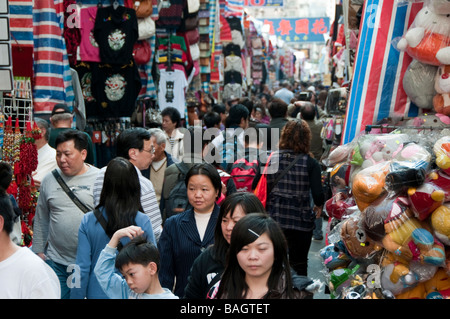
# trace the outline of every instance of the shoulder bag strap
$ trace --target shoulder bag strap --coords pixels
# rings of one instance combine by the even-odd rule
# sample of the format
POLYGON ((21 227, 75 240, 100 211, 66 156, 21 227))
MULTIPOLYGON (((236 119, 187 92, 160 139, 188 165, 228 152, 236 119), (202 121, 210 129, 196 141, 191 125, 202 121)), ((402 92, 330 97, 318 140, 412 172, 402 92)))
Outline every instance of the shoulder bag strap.
MULTIPOLYGON (((101 211, 97 208, 94 211, 94 215, 110 239, 112 236, 112 235, 110 236, 107 231, 107 224, 106 220, 103 215, 101 211)), ((123 246, 121 242, 119 240, 119 243, 117 247, 117 248, 119 251, 122 247, 123 246)))
POLYGON ((289 166, 284 169, 278 176, 272 185, 270 189, 267 193, 268 195, 273 189, 276 185, 286 174, 299 160, 303 155, 304 154, 299 154, 289 165, 289 166))
POLYGON ((84 213, 86 213, 91 210, 83 204, 75 195, 70 189, 64 181, 58 172, 55 168, 52 172, 52 173, 57 181, 66 193, 71 199, 80 209, 84 213))

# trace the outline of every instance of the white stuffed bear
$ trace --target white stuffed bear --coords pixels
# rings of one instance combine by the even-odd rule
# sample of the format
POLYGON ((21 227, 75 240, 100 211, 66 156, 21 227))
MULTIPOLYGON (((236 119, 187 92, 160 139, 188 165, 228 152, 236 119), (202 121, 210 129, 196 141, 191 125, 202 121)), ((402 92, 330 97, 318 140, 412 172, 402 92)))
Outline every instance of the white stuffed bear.
POLYGON ((430 1, 429 5, 424 5, 415 18, 413 23, 401 40, 397 44, 397 48, 401 51, 405 51, 413 58, 427 64, 438 66, 442 64, 450 64, 450 15, 440 13, 450 10, 450 2, 445 5, 445 1, 430 1), (441 11, 436 11, 438 7, 441 11))

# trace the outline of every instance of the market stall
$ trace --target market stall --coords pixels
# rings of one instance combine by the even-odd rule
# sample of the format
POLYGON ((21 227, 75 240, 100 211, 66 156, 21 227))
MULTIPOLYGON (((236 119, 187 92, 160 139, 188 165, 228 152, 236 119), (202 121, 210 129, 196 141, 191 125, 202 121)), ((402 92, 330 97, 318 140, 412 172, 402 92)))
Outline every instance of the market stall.
POLYGON ((340 145, 333 149, 323 162, 328 166, 332 197, 326 201, 325 209, 329 217, 326 246, 320 252, 323 261, 325 278, 332 299, 446 299, 450 297, 449 239, 450 197, 450 118, 446 108, 444 85, 446 78, 446 49, 450 43, 442 36, 450 25, 443 19, 450 11, 447 1, 365 1, 355 59, 354 72, 352 76, 340 145))

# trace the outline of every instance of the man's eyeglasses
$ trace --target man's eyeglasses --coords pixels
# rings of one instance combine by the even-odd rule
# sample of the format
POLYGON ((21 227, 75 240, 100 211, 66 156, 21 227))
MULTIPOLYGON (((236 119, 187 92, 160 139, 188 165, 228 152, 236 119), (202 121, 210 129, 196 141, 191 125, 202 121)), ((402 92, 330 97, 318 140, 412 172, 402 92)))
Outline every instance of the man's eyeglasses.
POLYGON ((155 152, 155 148, 152 146, 150 150, 148 150, 142 149, 142 150, 152 154, 156 153, 155 152))

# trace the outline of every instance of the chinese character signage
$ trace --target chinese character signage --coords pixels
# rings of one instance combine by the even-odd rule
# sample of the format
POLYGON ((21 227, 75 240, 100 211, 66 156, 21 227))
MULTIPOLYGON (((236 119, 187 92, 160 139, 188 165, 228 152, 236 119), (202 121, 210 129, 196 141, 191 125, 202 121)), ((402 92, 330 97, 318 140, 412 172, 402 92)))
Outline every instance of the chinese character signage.
POLYGON ((282 7, 283 5, 283 0, 244 0, 244 6, 247 7, 261 7, 265 6, 282 7))
POLYGON ((328 17, 321 17, 317 18, 296 18, 274 19, 263 19, 264 26, 266 24, 270 25, 269 35, 274 35, 286 42, 290 43, 294 42, 297 43, 301 42, 305 43, 310 42, 325 42, 324 34, 329 34, 330 22, 328 17))

